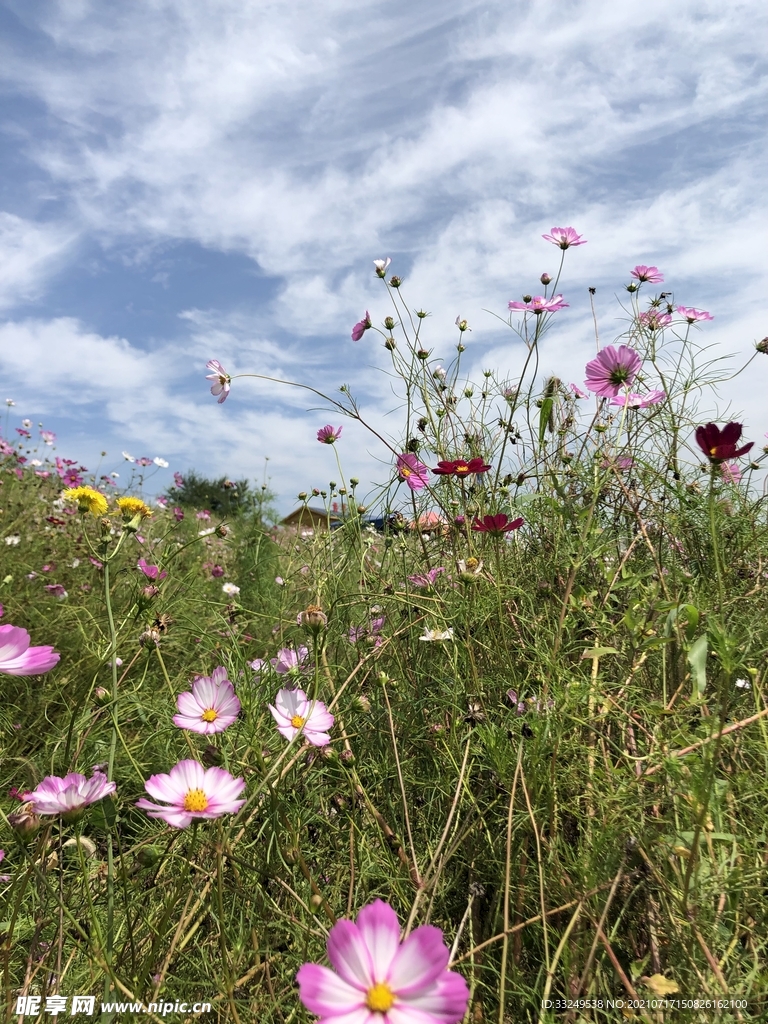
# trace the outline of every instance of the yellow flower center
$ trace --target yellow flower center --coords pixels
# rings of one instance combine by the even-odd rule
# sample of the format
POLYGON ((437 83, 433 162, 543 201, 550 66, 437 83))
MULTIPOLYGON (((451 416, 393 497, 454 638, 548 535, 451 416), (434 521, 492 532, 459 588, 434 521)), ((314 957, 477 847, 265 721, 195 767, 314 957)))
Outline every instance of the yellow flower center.
POLYGON ((202 721, 210 723, 215 721, 219 717, 217 712, 214 708, 209 708, 204 711, 201 717, 202 721))
POLYGON ((394 1003, 394 996, 389 986, 385 983, 378 983, 368 990, 366 998, 366 1005, 370 1011, 385 1013, 391 1009, 394 1003))
POLYGON ((412 470, 405 466, 401 466, 400 472, 402 477, 406 478, 412 474, 412 470))
POLYGON ((184 809, 189 812, 202 812, 206 810, 208 806, 208 798, 202 789, 191 789, 186 795, 184 801, 184 809))
POLYGON ((465 565, 468 570, 472 570, 476 569, 479 563, 477 558, 474 557, 470 557, 466 559, 465 565))
POLYGON ((457 475, 463 475, 468 473, 469 469, 468 465, 464 464, 459 464, 461 465, 457 466, 455 471, 457 475))
POLYGON ((713 456, 717 455, 716 454, 716 447, 712 447, 710 450, 710 454, 713 456))
POLYGON ((293 728, 299 729, 303 727, 305 723, 305 718, 299 715, 294 715, 291 719, 291 724, 293 728))

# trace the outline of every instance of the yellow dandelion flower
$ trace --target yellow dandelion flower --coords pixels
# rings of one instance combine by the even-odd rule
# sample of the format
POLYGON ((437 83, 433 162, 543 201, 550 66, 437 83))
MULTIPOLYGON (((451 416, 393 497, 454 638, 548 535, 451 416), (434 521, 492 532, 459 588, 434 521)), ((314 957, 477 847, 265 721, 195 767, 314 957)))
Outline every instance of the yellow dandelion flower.
POLYGON ((115 500, 125 519, 132 519, 138 516, 142 519, 148 518, 152 516, 152 510, 141 499, 134 497, 120 497, 115 500))
POLYGON ((106 497, 95 489, 85 486, 80 486, 63 490, 63 498, 76 502, 80 512, 84 513, 88 512, 97 517, 104 515, 107 511, 108 507, 108 503, 106 497))

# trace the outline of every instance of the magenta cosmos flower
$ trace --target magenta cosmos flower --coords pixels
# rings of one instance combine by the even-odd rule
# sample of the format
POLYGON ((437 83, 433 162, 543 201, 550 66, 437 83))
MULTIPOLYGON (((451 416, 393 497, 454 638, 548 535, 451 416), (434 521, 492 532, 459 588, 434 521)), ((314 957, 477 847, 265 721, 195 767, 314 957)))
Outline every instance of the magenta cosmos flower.
POLYGON ((517 310, 528 311, 538 315, 547 312, 554 312, 564 308, 568 308, 569 304, 562 301, 563 296, 559 294, 548 299, 543 296, 534 296, 530 301, 526 302, 510 301, 507 306, 511 310, 517 310))
POLYGON ((646 282, 656 284, 663 283, 664 279, 663 275, 656 266, 637 265, 631 272, 631 276, 641 282, 646 282))
POLYGON ((268 705, 277 725, 278 730, 283 737, 290 741, 301 732, 309 743, 318 747, 327 745, 331 740, 327 730, 333 726, 334 716, 327 711, 325 704, 319 701, 310 701, 303 690, 280 689, 275 699, 275 705, 268 705))
POLYGON ((193 681, 192 690, 179 694, 177 698, 178 714, 173 717, 173 722, 177 727, 205 735, 210 735, 221 732, 235 722, 241 709, 241 703, 235 694, 233 685, 226 677, 226 669, 220 666, 214 670, 211 677, 199 677, 193 681))
POLYGON ((227 771, 216 766, 205 769, 196 760, 186 759, 176 764, 168 774, 152 775, 145 783, 145 789, 152 798, 166 802, 169 806, 158 805, 142 797, 135 805, 145 810, 150 817, 161 818, 174 828, 187 828, 194 818, 211 819, 239 811, 246 801, 239 798, 246 784, 242 778, 235 778, 227 771))
POLYGON ((426 486, 428 482, 428 467, 419 461, 415 454, 411 453, 404 453, 397 456, 397 468, 399 476, 404 480, 409 488, 414 491, 419 490, 426 486))
POLYGON ((148 578, 154 580, 162 580, 168 575, 166 570, 160 570, 159 566, 155 565, 149 565, 144 558, 138 559, 137 568, 148 578))
POLYGON ((98 801, 115 792, 116 784, 108 780, 106 775, 99 771, 94 770, 92 777, 89 781, 84 775, 77 773, 69 773, 65 777, 47 776, 35 790, 22 794, 22 800, 33 802, 35 813, 45 815, 74 815, 88 805, 98 801))
POLYGON ((472 525, 472 531, 488 533, 499 536, 505 533, 519 529, 523 524, 524 521, 522 517, 510 521, 508 516, 502 512, 495 515, 485 515, 482 520, 475 518, 472 525))
POLYGON ((417 588, 430 588, 434 585, 438 575, 446 571, 444 567, 437 567, 430 569, 426 574, 419 574, 411 575, 407 577, 410 583, 417 588))
POLYGON ((658 390, 653 390, 644 395, 633 393, 620 394, 611 399, 610 405, 635 409, 644 409, 649 407, 662 401, 666 398, 666 392, 658 390))
POLYGON ((317 433, 317 440, 322 443, 329 444, 333 444, 340 437, 342 430, 342 426, 335 428, 330 424, 321 428, 317 433))
POLYGON ((458 477, 464 477, 471 474, 478 474, 487 472, 491 469, 490 465, 485 464, 483 459, 478 456, 467 461, 462 459, 450 461, 439 461, 436 469, 431 471, 438 475, 454 475, 458 477))
POLYGON ((622 345, 617 348, 613 346, 608 346, 601 350, 595 359, 587 363, 585 386, 591 391, 603 397, 614 398, 623 387, 631 384, 642 364, 640 358, 634 350, 626 346, 622 345))
POLYGON ((60 654, 51 646, 30 647, 30 636, 27 630, 9 624, 0 626, 0 673, 21 676, 42 674, 51 670, 60 660, 60 654))
POLYGON ((301 1001, 310 1012, 319 1016, 322 1024, 458 1024, 465 1014, 469 998, 468 985, 462 975, 447 969, 450 955, 440 929, 427 925, 418 927, 401 944, 399 921, 393 909, 383 901, 377 900, 360 910, 355 923, 347 920, 338 921, 330 931, 327 942, 328 957, 336 973, 321 965, 305 963, 297 975, 301 1001))
POLYGON ((205 377, 214 382, 210 390, 212 395, 218 396, 218 404, 223 403, 229 395, 231 383, 231 378, 222 365, 218 360, 212 359, 206 365, 206 369, 213 371, 205 377))
POLYGON ((730 422, 721 430, 715 423, 709 423, 705 426, 698 426, 695 436, 697 443, 713 464, 737 458, 747 453, 753 446, 753 441, 737 449, 737 445, 742 433, 742 425, 737 422, 730 422))
POLYGON ((550 234, 543 234, 543 239, 547 240, 564 250, 570 247, 581 245, 586 243, 582 236, 578 235, 573 227, 553 227, 550 234))
POLYGON ((367 330, 372 326, 369 312, 366 310, 364 318, 355 324, 351 333, 351 337, 353 341, 359 341, 365 332, 367 330))
POLYGON ((685 318, 690 325, 698 321, 711 321, 715 318, 707 311, 701 310, 680 305, 676 307, 676 312, 685 318))

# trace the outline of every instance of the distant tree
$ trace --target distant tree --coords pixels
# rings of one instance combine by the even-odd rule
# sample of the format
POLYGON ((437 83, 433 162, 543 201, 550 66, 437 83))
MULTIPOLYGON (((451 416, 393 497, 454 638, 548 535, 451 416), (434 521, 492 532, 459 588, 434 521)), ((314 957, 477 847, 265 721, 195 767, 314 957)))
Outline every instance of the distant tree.
POLYGON ((247 479, 233 481, 223 476, 213 481, 199 474, 194 469, 182 474, 182 485, 171 487, 168 492, 169 501, 184 508, 205 509, 224 517, 233 517, 254 511, 256 506, 264 500, 252 490, 247 479))

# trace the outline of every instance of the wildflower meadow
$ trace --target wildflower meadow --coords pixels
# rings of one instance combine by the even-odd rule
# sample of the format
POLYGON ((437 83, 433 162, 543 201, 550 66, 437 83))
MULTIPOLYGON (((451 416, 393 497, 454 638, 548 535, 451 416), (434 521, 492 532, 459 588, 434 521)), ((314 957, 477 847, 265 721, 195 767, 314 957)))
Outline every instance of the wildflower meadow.
MULTIPOLYGON (((573 227, 553 227, 540 243, 560 264, 517 297, 502 296, 514 375, 488 369, 474 382, 463 369, 473 329, 466 319, 420 310, 388 258, 373 261, 381 300, 346 332, 345 344, 376 352, 397 396, 387 435, 371 422, 347 385, 326 396, 301 380, 274 383, 302 389, 328 409, 305 444, 324 456, 333 482, 297 481, 298 514, 279 524, 267 492, 244 481, 211 483, 180 467, 167 494, 153 495, 151 458, 125 455, 133 474, 125 487, 58 454, 59 440, 7 402, 0 448, 0 859, 0 976, 4 1019, 197 1020, 268 1024, 476 1024, 480 1022, 749 1021, 768 1013, 768 683, 768 541, 763 472, 768 425, 717 414, 717 385, 744 371, 707 342, 710 314, 651 265, 617 268, 617 309, 606 326, 594 310, 594 353, 576 382, 539 373, 539 357, 574 304, 589 309, 594 294, 569 294, 566 270, 586 241, 573 227), (365 491, 343 468, 350 421, 367 431, 384 467, 378 485, 365 491)), ((225 418, 233 391, 247 394, 250 379, 211 358, 199 382, 225 418)), ((749 373, 768 372, 766 339, 756 343, 749 373)))

